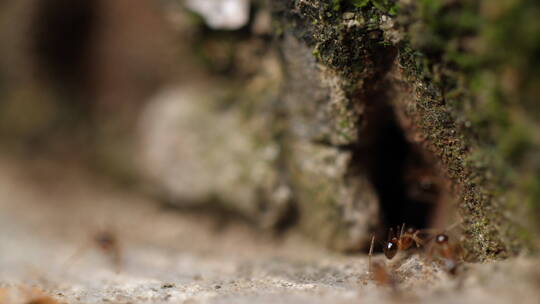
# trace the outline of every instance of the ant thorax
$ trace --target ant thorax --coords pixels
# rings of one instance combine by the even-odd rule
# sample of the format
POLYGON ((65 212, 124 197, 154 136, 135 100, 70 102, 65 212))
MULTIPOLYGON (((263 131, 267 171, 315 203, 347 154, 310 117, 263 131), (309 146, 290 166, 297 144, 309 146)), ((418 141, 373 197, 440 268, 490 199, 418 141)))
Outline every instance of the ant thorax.
POLYGON ((405 223, 400 228, 398 227, 397 231, 400 231, 398 235, 394 235, 394 229, 390 228, 388 237, 387 241, 383 245, 383 251, 387 259, 392 260, 399 252, 403 252, 409 249, 415 244, 418 249, 423 243, 419 236, 420 231, 410 227, 405 231, 405 223))

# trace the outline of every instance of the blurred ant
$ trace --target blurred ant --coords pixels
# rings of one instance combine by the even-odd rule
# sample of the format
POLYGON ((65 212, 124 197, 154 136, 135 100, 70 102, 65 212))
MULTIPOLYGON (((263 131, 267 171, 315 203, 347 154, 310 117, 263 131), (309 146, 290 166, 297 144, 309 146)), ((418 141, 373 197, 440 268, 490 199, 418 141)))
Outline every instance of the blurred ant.
POLYGON ((384 286, 388 286, 395 290, 397 289, 397 286, 396 281, 394 277, 388 270, 386 266, 381 262, 374 262, 371 267, 372 267, 371 278, 373 280, 378 284, 376 285, 384 286))
POLYGON ((18 287, 18 291, 13 290, 8 294, 8 289, 0 289, 0 303, 15 303, 14 299, 20 298, 24 299, 23 304, 58 304, 59 302, 55 299, 47 294, 42 289, 33 287, 29 288, 24 286, 18 287))
POLYGON ((121 246, 120 245, 116 235, 112 230, 100 230, 94 234, 88 244, 81 247, 70 257, 66 263, 67 264, 71 263, 83 253, 88 250, 90 246, 94 246, 101 251, 104 255, 108 257, 113 265, 117 273, 120 272, 122 264, 121 246))
POLYGON ((397 286, 396 281, 394 277, 388 270, 384 263, 380 261, 372 262, 372 258, 374 245, 375 236, 372 236, 371 244, 368 256, 368 275, 371 280, 375 281, 377 285, 384 286, 390 286, 395 293, 397 290, 397 286))
POLYGON ((26 302, 26 304, 58 304, 58 301, 50 297, 46 296, 40 296, 42 297, 37 297, 29 300, 29 301, 26 302))
POLYGON ((109 230, 102 230, 94 235, 94 241, 97 246, 105 255, 109 256, 114 266, 115 266, 116 272, 120 272, 121 264, 121 255, 120 246, 115 233, 109 230))
POLYGON ((435 236, 434 240, 434 245, 432 245, 427 256, 431 257, 435 252, 443 263, 446 269, 446 271, 452 275, 456 275, 458 267, 459 266, 462 254, 462 247, 458 244, 450 244, 449 240, 449 236, 445 233, 440 233, 435 236))
POLYGON ((441 232, 440 230, 431 238, 426 241, 427 242, 434 241, 430 246, 428 250, 428 259, 431 259, 434 255, 443 262, 446 271, 452 275, 456 275, 457 271, 459 265, 463 259, 463 249, 459 243, 450 244, 450 238, 448 232, 460 225, 459 221, 446 228, 441 232))

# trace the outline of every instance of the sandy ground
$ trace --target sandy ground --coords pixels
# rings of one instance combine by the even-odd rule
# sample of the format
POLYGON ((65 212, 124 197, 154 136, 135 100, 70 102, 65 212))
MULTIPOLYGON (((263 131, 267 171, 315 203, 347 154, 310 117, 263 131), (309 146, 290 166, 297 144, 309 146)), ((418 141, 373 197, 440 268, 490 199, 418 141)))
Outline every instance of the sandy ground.
POLYGON ((241 224, 219 225, 207 216, 182 214, 161 208, 159 204, 139 194, 120 191, 110 186, 84 178, 77 170, 63 169, 52 176, 48 170, 30 170, 19 163, 0 159, 0 303, 24 303, 43 296, 60 303, 392 303, 540 303, 540 266, 537 259, 520 258, 502 262, 479 265, 464 265, 457 277, 450 277, 435 261, 428 261, 423 253, 414 254, 390 267, 397 282, 396 289, 378 285, 366 277, 367 261, 365 256, 343 256, 328 252, 293 234, 278 239, 253 230, 241 224), (103 230, 111 232, 117 240, 119 263, 115 263, 114 250, 103 251, 93 239, 103 230))

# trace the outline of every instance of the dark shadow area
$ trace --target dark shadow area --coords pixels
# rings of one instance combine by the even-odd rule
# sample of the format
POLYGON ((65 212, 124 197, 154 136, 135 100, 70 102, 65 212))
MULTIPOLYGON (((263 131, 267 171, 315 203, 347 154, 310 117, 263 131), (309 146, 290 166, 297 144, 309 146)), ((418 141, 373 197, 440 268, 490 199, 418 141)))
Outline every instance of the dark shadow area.
POLYGON ((431 172, 423 158, 407 141, 403 132, 395 119, 392 109, 389 105, 377 104, 377 115, 369 118, 379 120, 375 124, 378 129, 370 131, 375 133, 368 148, 370 161, 366 163, 367 173, 378 195, 380 202, 382 221, 387 228, 400 226, 404 223, 415 228, 427 228, 430 223, 430 218, 437 204, 439 190, 436 185, 424 180, 425 176, 421 176, 422 172, 431 172))
POLYGON ((87 74, 88 54, 92 41, 92 36, 97 16, 99 1, 84 0, 76 1, 65 0, 55 1, 43 0, 36 2, 39 6, 33 10, 29 32, 31 38, 29 47, 39 71, 41 77, 45 77, 72 86, 72 89, 79 89, 77 86, 84 82, 83 75, 87 74))
POLYGON ((410 143, 407 139, 406 132, 398 122, 392 101, 396 94, 393 83, 386 77, 394 61, 396 50, 389 48, 382 48, 377 53, 376 64, 380 67, 377 74, 361 88, 358 97, 365 106, 365 112, 360 122, 358 143, 354 150, 352 174, 366 174, 375 189, 379 199, 380 209, 381 225, 377 234, 385 239, 389 229, 399 227, 404 223, 409 227, 420 229, 433 227, 439 204, 443 204, 443 198, 445 194, 444 180, 439 172, 435 163, 429 156, 429 152, 424 150, 419 144, 410 143))

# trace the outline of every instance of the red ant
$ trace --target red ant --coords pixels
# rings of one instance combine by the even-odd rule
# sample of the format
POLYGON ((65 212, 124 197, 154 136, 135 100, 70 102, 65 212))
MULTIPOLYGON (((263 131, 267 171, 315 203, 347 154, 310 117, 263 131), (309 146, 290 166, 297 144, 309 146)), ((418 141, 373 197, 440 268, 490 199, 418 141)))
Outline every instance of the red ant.
MULTIPOLYGON (((405 231, 405 223, 401 227, 400 233, 397 237, 393 234, 393 230, 391 227, 389 232, 388 239, 384 245, 383 243, 383 251, 387 259, 391 260, 396 255, 398 251, 403 251, 408 250, 414 243, 418 248, 423 244, 423 240, 419 236, 420 231, 410 227, 405 231)), ((371 259, 373 251, 375 238, 373 235, 372 239, 368 257, 369 259, 369 272, 372 273, 372 263, 371 259)))
POLYGON ((455 245, 450 244, 448 235, 444 233, 440 233, 435 236, 435 243, 431 247, 429 251, 429 257, 431 257, 434 251, 436 252, 444 264, 447 270, 451 275, 455 275, 457 273, 457 269, 460 263, 459 260, 462 258, 457 258, 462 255, 462 251, 461 246, 454 244, 455 245))
POLYGON ((374 245, 375 236, 373 236, 371 242, 368 258, 368 275, 371 280, 375 281, 378 285, 385 286, 390 286, 394 292, 397 292, 397 286, 396 281, 394 277, 388 270, 384 263, 379 261, 372 262, 372 257, 374 245))
MULTIPOLYGON (((391 260, 400 251, 408 250, 414 243, 419 248, 423 243, 422 239, 419 236, 420 230, 417 230, 411 227, 405 230, 405 223, 401 227, 399 235, 394 235, 392 227, 390 230, 387 241, 383 245, 383 251, 387 259, 391 260)), ((387 285, 392 286, 395 290, 395 280, 382 263, 378 262, 372 263, 372 257, 375 237, 373 235, 368 257, 368 272, 377 283, 381 285, 387 285)))
POLYGON ((396 255, 398 251, 404 251, 410 248, 414 243, 417 248, 423 245, 423 241, 419 236, 420 231, 410 227, 405 231, 405 223, 401 227, 400 233, 397 237, 393 234, 393 230, 391 227, 389 232, 388 239, 383 247, 383 251, 385 255, 388 259, 392 259, 396 255))
MULTIPOLYGON (((417 248, 422 246, 430 240, 425 240, 420 237, 421 230, 418 230, 411 227, 405 230, 405 223, 401 227, 399 235, 394 235, 392 227, 389 232, 388 239, 383 245, 383 251, 387 259, 390 260, 394 258, 398 252, 407 250, 415 244, 417 248)), ((440 233, 434 236, 435 242, 430 248, 428 254, 430 258, 435 251, 444 263, 446 269, 450 274, 455 275, 459 264, 458 257, 461 251, 461 247, 457 245, 450 245, 448 234, 440 233)), ((375 237, 373 235, 368 257, 368 273, 374 281, 381 285, 387 285, 392 286, 395 290, 395 279, 388 271, 386 267, 381 262, 372 262, 372 257, 375 237)), ((453 229, 457 223, 444 230, 447 231, 453 229)))

